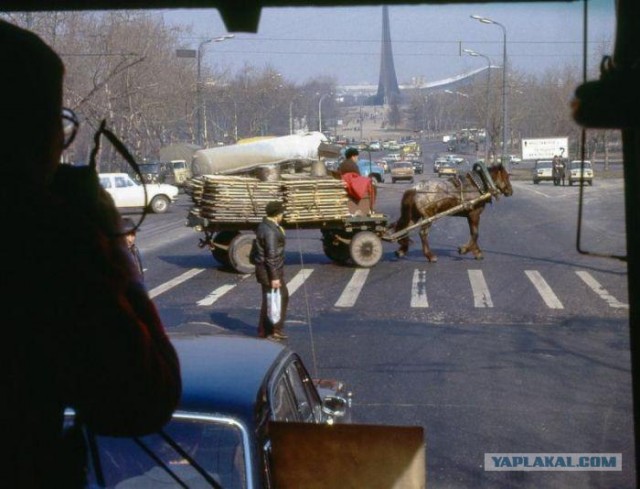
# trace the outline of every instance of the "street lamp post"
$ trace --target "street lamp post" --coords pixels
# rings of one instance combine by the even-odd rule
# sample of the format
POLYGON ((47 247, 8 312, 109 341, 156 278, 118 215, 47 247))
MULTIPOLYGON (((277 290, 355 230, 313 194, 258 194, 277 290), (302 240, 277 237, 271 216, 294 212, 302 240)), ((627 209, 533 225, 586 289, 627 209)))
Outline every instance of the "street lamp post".
POLYGON ((490 104, 489 100, 490 96, 490 79, 491 61, 489 57, 485 55, 470 49, 464 49, 463 51, 467 54, 473 57, 482 57, 488 62, 487 71, 486 101, 485 114, 485 163, 488 163, 489 149, 489 120, 490 104))
POLYGON ((471 15, 471 18, 477 20, 482 23, 489 24, 493 24, 498 26, 502 29, 503 35, 503 60, 502 99, 503 125, 502 148, 502 160, 503 164, 508 165, 506 155, 507 133, 508 135, 507 126, 507 82, 506 84, 507 76, 507 38, 506 27, 500 23, 485 17, 477 15, 471 15))
POLYGON ((319 121, 318 123, 319 131, 321 134, 322 132, 322 101, 327 97, 331 95, 330 93, 326 93, 320 96, 318 107, 319 121))
POLYGON ((289 127, 290 135, 294 134, 293 133, 293 110, 292 112, 293 106, 293 100, 291 100, 289 104, 289 127))
POLYGON ((204 126, 204 115, 202 93, 201 70, 201 64, 203 49, 204 45, 213 41, 213 39, 207 39, 199 43, 197 51, 197 67, 196 90, 196 136, 197 144, 202 147, 204 140, 203 130, 204 126))
POLYGON ((204 138, 203 134, 204 130, 204 115, 202 93, 201 66, 202 61, 203 49, 206 44, 213 42, 219 42, 236 37, 232 34, 222 36, 203 40, 199 44, 197 50, 189 49, 179 49, 175 52, 177 57, 188 58, 196 58, 197 63, 196 82, 196 140, 198 145, 203 146, 204 144, 204 138))

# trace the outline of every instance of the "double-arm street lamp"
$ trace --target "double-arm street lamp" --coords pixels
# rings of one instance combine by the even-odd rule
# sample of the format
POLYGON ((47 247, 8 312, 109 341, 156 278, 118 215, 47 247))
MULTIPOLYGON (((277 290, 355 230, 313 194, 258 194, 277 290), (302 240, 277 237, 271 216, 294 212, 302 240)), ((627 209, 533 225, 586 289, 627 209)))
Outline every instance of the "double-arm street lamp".
POLYGON ((490 86, 490 79, 491 61, 489 57, 483 54, 477 52, 471 49, 463 49, 464 52, 470 56, 475 57, 480 57, 484 58, 487 62, 487 81, 486 92, 485 123, 485 162, 488 162, 488 150, 489 126, 490 120, 489 122, 490 86))
POLYGON ((196 58, 197 62, 196 95, 196 141, 199 146, 204 146, 204 129, 205 125, 204 120, 204 105, 202 95, 201 64, 202 63, 203 49, 206 44, 214 42, 221 42, 236 37, 232 34, 229 34, 213 38, 205 39, 199 43, 197 50, 189 49, 179 49, 175 52, 177 57, 188 58, 196 58))
POLYGON ((502 29, 503 35, 503 63, 502 96, 503 127, 502 148, 502 163, 508 165, 506 155, 507 147, 506 149, 508 131, 507 126, 507 82, 506 84, 507 76, 507 38, 506 27, 500 23, 489 18, 477 15, 470 15, 471 18, 485 24, 493 24, 498 26, 502 29))

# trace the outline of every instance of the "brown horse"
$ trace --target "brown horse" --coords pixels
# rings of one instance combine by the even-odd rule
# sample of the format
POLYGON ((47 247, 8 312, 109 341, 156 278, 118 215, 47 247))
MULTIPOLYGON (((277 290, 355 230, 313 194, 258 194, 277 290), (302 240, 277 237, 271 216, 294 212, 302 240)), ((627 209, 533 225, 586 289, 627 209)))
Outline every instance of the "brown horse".
MULTIPOLYGON (((428 180, 419 183, 404 193, 401 204, 401 216, 395 224, 395 232, 400 231, 424 218, 431 217, 459 205, 477 198, 486 192, 486 188, 491 190, 496 199, 500 194, 511 196, 513 192, 507 170, 500 164, 488 168, 488 172, 492 180, 494 189, 490 189, 491 182, 484 182, 480 178, 480 174, 474 171, 468 173, 461 177, 455 176, 444 181, 428 180), (489 183, 488 187, 484 188, 483 183, 489 183)), ((451 215, 466 217, 469 225, 470 233, 470 239, 466 244, 458 248, 460 254, 472 253, 476 259, 482 259, 483 255, 477 243, 478 237, 479 219, 487 200, 467 209, 451 215)), ((428 242, 428 234, 431 224, 426 224, 420 228, 420 236, 424 255, 431 262, 436 262, 437 258, 430 248, 428 242)), ((400 247, 396 252, 397 257, 403 257, 408 251, 410 240, 408 235, 398 240, 400 247)))

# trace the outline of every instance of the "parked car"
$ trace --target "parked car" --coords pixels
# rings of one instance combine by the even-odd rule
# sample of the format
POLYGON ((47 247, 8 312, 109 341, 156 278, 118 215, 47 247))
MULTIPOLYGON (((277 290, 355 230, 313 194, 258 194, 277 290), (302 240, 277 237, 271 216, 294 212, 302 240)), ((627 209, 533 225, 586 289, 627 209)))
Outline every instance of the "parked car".
POLYGON ((406 161, 400 161, 394 163, 391 168, 391 179, 393 184, 400 180, 407 180, 413 183, 415 174, 414 168, 412 162, 406 161))
POLYGON ((360 170, 360 174, 363 176, 369 176, 374 179, 379 183, 384 183, 384 168, 376 163, 369 160, 362 160, 358 160, 358 166, 360 170))
POLYGON ((532 178, 534 184, 538 184, 542 181, 553 181, 553 162, 550 160, 537 160, 532 171, 532 178))
POLYGON ((402 158, 401 154, 397 152, 393 152, 386 155, 386 159, 388 160, 395 161, 401 161, 402 159, 402 158))
POLYGON ((510 155, 508 156, 509 160, 509 163, 514 164, 518 164, 522 162, 522 160, 519 156, 515 155, 510 155))
POLYGON ((585 159, 583 167, 581 160, 574 160, 570 162, 569 167, 567 171, 566 177, 568 180, 569 185, 573 185, 573 183, 580 183, 585 182, 589 184, 589 185, 593 185, 593 181, 594 175, 592 164, 590 161, 586 160, 585 159), (581 175, 581 171, 582 167, 584 170, 581 175))
POLYGON ((126 173, 101 173, 99 176, 100 185, 111 195, 117 208, 148 208, 155 213, 163 213, 167 211, 170 204, 174 202, 179 193, 179 189, 173 185, 163 184, 145 184, 146 189, 147 199, 145 203, 145 189, 142 184, 135 181, 126 173))
MULTIPOLYGON (((259 489, 273 487, 270 453, 271 445, 269 427, 270 421, 331 424, 350 421, 351 401, 343 383, 331 380, 313 380, 299 356, 284 345, 272 341, 222 333, 212 334, 205 331, 172 334, 171 338, 179 356, 183 386, 182 398, 178 409, 163 430, 168 438, 155 434, 138 439, 102 437, 96 439, 105 487, 127 488, 178 486, 166 469, 171 470, 186 487, 212 487, 198 471, 200 469, 224 489, 259 489), (186 457, 171 446, 171 441, 187 453, 186 457)), ((200 325, 200 331, 208 325, 200 325)))

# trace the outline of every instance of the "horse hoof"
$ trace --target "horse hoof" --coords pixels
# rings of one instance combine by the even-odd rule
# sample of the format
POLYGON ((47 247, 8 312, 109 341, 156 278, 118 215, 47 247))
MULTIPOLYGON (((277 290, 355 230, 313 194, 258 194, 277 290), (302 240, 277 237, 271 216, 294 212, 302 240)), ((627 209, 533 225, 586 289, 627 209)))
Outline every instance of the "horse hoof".
POLYGON ((485 257, 481 254, 477 255, 475 257, 476 260, 483 260, 484 258, 485 257))
POLYGON ((466 247, 459 247, 458 249, 458 253, 461 255, 465 254, 469 251, 468 250, 466 247))
POLYGON ((399 258, 403 258, 405 255, 405 253, 398 251, 396 251, 394 252, 396 257, 399 258))
POLYGON ((438 260, 437 256, 426 256, 427 260, 431 263, 436 263, 438 260))

